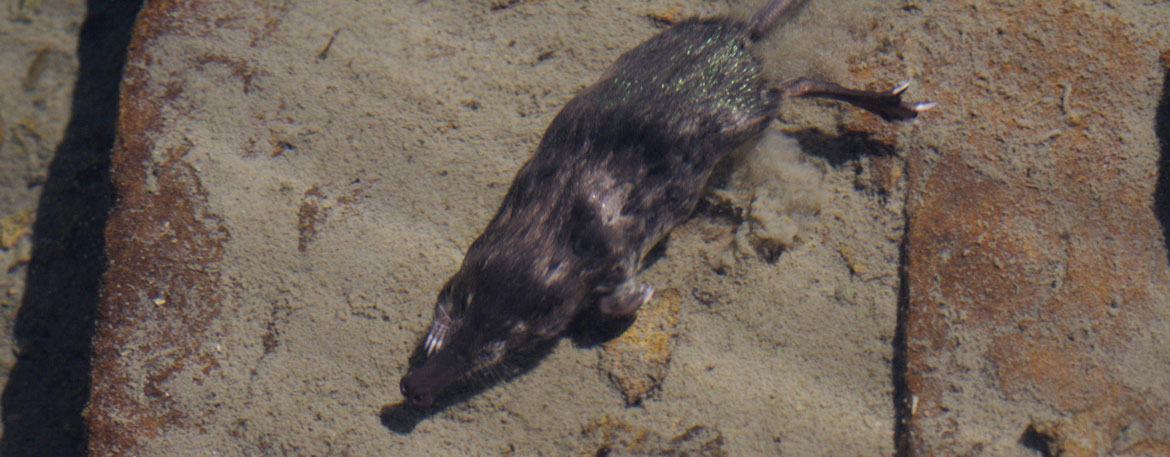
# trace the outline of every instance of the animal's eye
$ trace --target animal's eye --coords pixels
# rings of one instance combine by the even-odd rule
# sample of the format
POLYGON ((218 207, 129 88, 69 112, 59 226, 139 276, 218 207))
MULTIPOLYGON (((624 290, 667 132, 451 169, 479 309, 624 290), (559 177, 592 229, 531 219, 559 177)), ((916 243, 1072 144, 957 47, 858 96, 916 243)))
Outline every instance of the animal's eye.
POLYGON ((502 340, 494 341, 488 344, 483 350, 483 356, 492 362, 498 361, 498 360, 503 354, 506 342, 502 340))

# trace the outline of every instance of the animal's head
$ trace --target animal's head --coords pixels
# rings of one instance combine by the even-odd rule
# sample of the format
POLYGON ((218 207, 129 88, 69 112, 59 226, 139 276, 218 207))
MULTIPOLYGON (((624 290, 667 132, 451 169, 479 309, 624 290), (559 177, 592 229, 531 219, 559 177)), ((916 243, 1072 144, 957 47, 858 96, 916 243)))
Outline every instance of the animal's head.
POLYGON ((560 333, 575 314, 575 303, 566 303, 564 296, 553 292, 546 280, 534 280, 531 267, 500 261, 467 261, 457 274, 449 280, 439 294, 434 311, 434 319, 424 344, 428 359, 401 379, 401 392, 411 404, 422 407, 429 406, 438 394, 465 376, 488 369, 496 365, 513 350, 529 348, 560 333))

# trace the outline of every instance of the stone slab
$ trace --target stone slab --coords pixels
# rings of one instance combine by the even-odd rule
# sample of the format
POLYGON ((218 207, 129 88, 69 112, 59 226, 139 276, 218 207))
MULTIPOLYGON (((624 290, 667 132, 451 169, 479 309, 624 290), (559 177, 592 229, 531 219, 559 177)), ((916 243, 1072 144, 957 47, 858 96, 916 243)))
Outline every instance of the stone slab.
POLYGON ((1164 91, 1165 64, 1157 58, 1166 48, 1166 28, 1150 18, 1166 15, 1164 8, 1071 1, 1028 1, 1024 2, 945 2, 922 4, 922 23, 932 45, 914 52, 929 70, 922 81, 940 107, 932 113, 923 139, 908 155, 906 270, 907 403, 903 406, 909 426, 908 456, 991 455, 1170 455, 1170 271, 1163 232, 1154 210, 1155 185, 1160 149, 1155 133, 1155 111, 1164 91))

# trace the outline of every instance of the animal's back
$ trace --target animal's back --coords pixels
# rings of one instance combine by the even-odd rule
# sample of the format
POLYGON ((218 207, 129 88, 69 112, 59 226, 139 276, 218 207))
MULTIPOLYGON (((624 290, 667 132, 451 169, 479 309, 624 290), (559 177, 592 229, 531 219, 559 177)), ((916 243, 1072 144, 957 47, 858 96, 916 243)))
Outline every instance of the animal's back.
POLYGON ((761 132, 777 106, 768 95, 758 60, 749 53, 746 25, 722 19, 686 21, 623 54, 599 81, 572 99, 551 123, 535 154, 518 174, 492 226, 513 225, 502 233, 526 233, 516 225, 558 227, 557 238, 568 243, 538 243, 572 247, 566 254, 590 259, 601 269, 641 255, 691 212, 716 162, 726 153, 761 132))
MULTIPOLYGON (((759 61, 750 53, 747 25, 726 19, 705 19, 680 23, 623 54, 598 81, 568 103, 547 130, 542 146, 571 145, 589 138, 606 139, 613 143, 640 141, 648 135, 676 146, 715 141, 743 141, 742 134, 753 135, 762 128, 775 110, 777 102, 768 96, 759 61)), ((609 152, 604 148, 593 148, 598 153, 609 152)))
POLYGON ((403 394, 413 405, 430 406, 436 395, 460 377, 495 365, 506 355, 560 335, 586 306, 594 306, 601 316, 630 317, 653 296, 653 287, 635 279, 645 253, 693 210, 718 159, 761 133, 783 98, 820 97, 849 102, 891 120, 910 120, 934 104, 902 102, 903 86, 887 92, 860 91, 805 77, 773 86, 763 78, 759 63, 749 52, 750 43, 773 29, 800 0, 770 0, 746 23, 723 19, 684 21, 621 56, 600 80, 572 99, 552 121, 533 157, 521 168, 495 217, 469 250, 461 267, 445 284, 436 301, 434 320, 424 345, 429 356, 423 365, 412 368, 400 383, 403 394))

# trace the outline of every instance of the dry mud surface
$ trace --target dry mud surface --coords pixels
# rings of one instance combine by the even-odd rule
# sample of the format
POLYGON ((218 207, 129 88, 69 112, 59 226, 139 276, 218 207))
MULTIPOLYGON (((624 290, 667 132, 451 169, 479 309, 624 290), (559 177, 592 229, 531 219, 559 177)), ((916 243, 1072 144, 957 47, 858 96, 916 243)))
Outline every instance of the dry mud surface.
MULTIPOLYGON (((93 386, 86 416, 92 455, 979 455, 1170 455, 1170 271, 1165 243, 1165 157, 1170 151, 1165 75, 1170 64, 1170 6, 1163 2, 839 2, 814 0, 758 51, 776 79, 804 75, 879 89, 913 77, 909 98, 941 103, 918 123, 887 126, 869 114, 830 103, 793 101, 758 146, 735 157, 695 216, 672 235, 662 255, 641 277, 663 292, 627 334, 604 345, 580 346, 563 339, 536 365, 421 411, 402 406, 397 384, 430 321, 435 294, 489 218, 556 111, 624 51, 682 16, 750 12, 757 2, 644 1, 598 2, 521 0, 498 2, 276 3, 158 1, 142 7, 125 68, 110 177, 119 199, 105 227, 108 263, 93 346, 93 386)), ((19 217, 22 205, 5 200, 4 217, 19 217)))

